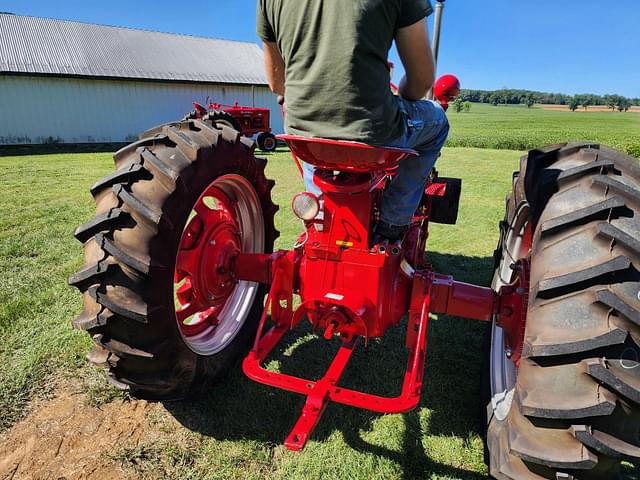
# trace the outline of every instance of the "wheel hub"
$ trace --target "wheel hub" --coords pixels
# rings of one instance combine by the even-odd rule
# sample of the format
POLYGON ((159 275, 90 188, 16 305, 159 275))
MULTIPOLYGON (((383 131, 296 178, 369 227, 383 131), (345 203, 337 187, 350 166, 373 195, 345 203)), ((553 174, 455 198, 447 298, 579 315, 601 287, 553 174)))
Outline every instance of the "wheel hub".
POLYGON ((511 266, 515 273, 515 279, 511 284, 503 286, 500 291, 500 310, 497 323, 498 326, 504 329, 505 337, 505 352, 507 357, 519 367, 524 341, 529 292, 529 284, 530 266, 528 259, 522 259, 511 266))
POLYGON ((182 235, 176 263, 175 282, 179 285, 176 291, 177 306, 176 313, 179 326, 184 336, 188 337, 196 335, 211 327, 215 327, 219 322, 218 315, 235 288, 236 282, 232 273, 232 260, 241 250, 241 236, 235 216, 234 202, 223 192, 214 186, 210 186, 201 196, 194 207, 195 214, 189 221, 182 235))

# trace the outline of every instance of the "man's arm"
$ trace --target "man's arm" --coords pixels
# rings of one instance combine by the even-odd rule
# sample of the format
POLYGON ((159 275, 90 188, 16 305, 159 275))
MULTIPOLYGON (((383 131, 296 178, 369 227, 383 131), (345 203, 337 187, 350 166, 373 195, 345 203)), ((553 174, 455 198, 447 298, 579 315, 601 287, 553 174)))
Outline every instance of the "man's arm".
POLYGON ((435 65, 428 37, 426 18, 413 24, 399 29, 396 35, 396 44, 399 55, 405 70, 405 75, 402 79, 399 86, 399 95, 406 100, 415 101, 423 98, 435 82, 435 65))
POLYGON ((285 68, 284 61, 276 43, 272 42, 263 41, 264 60, 267 79, 270 89, 275 93, 279 95, 284 95, 285 87, 285 68))

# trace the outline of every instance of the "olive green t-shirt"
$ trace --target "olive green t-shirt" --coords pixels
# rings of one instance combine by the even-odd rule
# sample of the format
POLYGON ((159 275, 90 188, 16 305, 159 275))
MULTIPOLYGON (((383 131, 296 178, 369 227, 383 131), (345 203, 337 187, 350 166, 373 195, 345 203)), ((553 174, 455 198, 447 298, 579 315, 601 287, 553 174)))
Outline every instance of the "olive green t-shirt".
POLYGON ((383 145, 400 137, 404 131, 401 114, 390 90, 390 75, 387 62, 388 53, 397 30, 410 25, 431 14, 432 8, 429 0, 257 0, 257 35, 265 41, 277 43, 285 63, 285 90, 286 126, 288 134, 356 141, 377 145, 383 145))

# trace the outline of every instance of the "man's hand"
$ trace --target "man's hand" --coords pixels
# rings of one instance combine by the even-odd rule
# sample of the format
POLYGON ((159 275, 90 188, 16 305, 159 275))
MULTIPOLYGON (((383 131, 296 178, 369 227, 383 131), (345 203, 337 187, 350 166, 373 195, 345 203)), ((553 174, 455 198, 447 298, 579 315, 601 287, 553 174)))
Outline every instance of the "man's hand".
POLYGON ((413 24, 399 29, 396 36, 396 43, 398 52, 406 73, 399 85, 399 95, 406 100, 413 101, 422 99, 433 85, 435 80, 435 66, 431 48, 429 43, 426 19, 423 19, 413 24))
POLYGON ((264 60, 267 79, 271 91, 279 95, 284 95, 285 87, 285 66, 284 61, 276 43, 263 41, 264 60))

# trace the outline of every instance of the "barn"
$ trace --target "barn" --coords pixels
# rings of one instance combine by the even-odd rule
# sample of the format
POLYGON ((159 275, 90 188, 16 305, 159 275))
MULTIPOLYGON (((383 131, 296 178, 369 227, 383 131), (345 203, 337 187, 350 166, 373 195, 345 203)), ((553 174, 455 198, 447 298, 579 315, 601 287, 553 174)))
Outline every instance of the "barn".
POLYGON ((158 124, 178 119, 191 110, 193 100, 205 104, 207 98, 216 103, 263 107, 271 109, 271 125, 275 133, 283 132, 283 124, 275 96, 269 90, 263 70, 263 54, 258 44, 35 17, 0 13, 0 145, 113 143, 128 142, 136 138, 138 133, 158 124))

